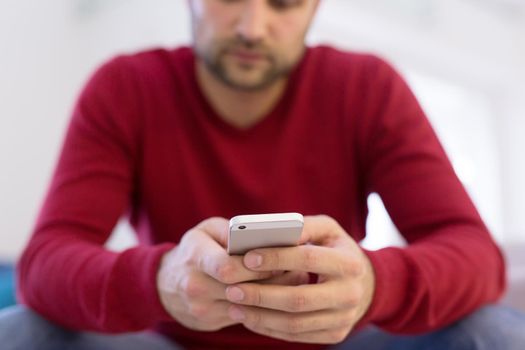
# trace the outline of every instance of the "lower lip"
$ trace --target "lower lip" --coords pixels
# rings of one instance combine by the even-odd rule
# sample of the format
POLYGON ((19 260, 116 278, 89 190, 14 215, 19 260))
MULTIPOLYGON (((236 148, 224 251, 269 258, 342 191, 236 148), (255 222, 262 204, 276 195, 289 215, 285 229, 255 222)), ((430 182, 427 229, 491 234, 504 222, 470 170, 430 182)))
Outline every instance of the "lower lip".
POLYGON ((238 60, 245 63, 254 63, 260 61, 264 59, 264 56, 255 54, 248 54, 240 52, 233 52, 230 54, 238 60))

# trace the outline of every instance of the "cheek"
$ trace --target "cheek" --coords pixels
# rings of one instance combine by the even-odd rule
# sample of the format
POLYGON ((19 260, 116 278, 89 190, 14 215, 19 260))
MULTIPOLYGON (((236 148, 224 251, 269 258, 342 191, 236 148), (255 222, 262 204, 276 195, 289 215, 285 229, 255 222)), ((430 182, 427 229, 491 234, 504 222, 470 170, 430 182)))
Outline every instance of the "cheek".
POLYGON ((193 14, 195 29, 194 29, 196 44, 202 46, 206 46, 214 42, 216 38, 226 35, 229 29, 232 16, 226 10, 214 2, 210 2, 205 5, 198 6, 193 9, 193 14))
POLYGON ((292 18, 281 22, 280 26, 274 31, 274 38, 289 61, 295 60, 302 52, 304 45, 304 41, 307 28, 307 23, 296 18, 292 18))
POLYGON ((205 52, 209 51, 213 51, 215 45, 217 33, 213 22, 209 21, 204 18, 204 19, 197 24, 195 29, 194 40, 194 45, 200 50, 205 52))
POLYGON ((211 37, 218 37, 231 35, 235 27, 236 7, 226 6, 219 1, 210 1, 206 5, 202 14, 202 26, 205 27, 204 34, 211 37))

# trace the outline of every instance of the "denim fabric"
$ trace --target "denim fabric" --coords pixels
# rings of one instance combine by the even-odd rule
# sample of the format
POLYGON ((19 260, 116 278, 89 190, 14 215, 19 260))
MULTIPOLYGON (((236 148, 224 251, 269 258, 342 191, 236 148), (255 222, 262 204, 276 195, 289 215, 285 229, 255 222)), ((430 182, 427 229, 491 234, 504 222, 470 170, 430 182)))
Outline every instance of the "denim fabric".
MULTIPOLYGON (((402 336, 389 334, 373 327, 368 328, 350 337, 346 341, 330 348, 332 350, 354 350, 358 349, 369 350, 439 350, 521 350, 525 349, 525 314, 502 306, 486 306, 462 320, 448 327, 438 331, 417 336, 402 336)), ((144 332, 119 335, 107 335, 84 332, 71 332, 49 322, 23 306, 15 306, 0 311, 0 343, 3 350, 51 350, 71 349, 86 350, 90 349, 105 350, 136 350, 140 349, 163 350, 180 350, 181 348, 159 335, 144 332)))
POLYGON ((0 349, 5 350, 127 350, 182 350, 161 336, 153 333, 146 332, 112 335, 84 332, 73 332, 60 327, 46 320, 37 314, 23 306, 18 305, 0 311, 0 349))
POLYGON ((330 349, 332 350, 353 350, 357 349, 376 350, 493 350, 525 350, 525 314, 507 307, 496 305, 489 305, 480 309, 463 319, 441 330, 415 336, 403 336, 390 334, 373 327, 369 327, 349 338, 344 342, 330 349))

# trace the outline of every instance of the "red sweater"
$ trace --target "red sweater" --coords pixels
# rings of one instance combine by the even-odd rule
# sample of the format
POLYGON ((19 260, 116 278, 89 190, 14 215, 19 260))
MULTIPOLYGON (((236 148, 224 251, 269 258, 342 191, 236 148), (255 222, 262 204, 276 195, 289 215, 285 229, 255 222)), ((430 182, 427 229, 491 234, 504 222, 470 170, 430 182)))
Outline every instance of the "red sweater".
POLYGON ((19 263, 19 291, 22 301, 50 319, 71 329, 118 332, 155 328, 189 348, 314 348, 321 346, 288 343, 257 335, 237 325, 212 333, 193 332, 170 320, 158 298, 155 280, 161 254, 174 246, 186 231, 209 216, 231 217, 238 214, 295 211, 306 215, 323 213, 334 217, 356 241, 364 238, 368 194, 379 193, 392 219, 409 244, 408 248, 390 248, 367 252, 375 268, 376 290, 371 308, 362 323, 371 322, 387 330, 400 333, 425 332, 452 322, 501 295, 505 283, 503 260, 480 217, 455 174, 427 119, 404 81, 388 64, 373 56, 340 52, 326 47, 309 48, 302 61, 292 74, 284 95, 272 111, 261 122, 246 130, 239 130, 223 121, 205 99, 195 79, 193 50, 187 48, 150 51, 115 59, 101 67, 87 84, 76 105, 55 174, 29 243, 19 263), (120 216, 127 214, 139 237, 141 245, 117 254, 102 247, 120 216))

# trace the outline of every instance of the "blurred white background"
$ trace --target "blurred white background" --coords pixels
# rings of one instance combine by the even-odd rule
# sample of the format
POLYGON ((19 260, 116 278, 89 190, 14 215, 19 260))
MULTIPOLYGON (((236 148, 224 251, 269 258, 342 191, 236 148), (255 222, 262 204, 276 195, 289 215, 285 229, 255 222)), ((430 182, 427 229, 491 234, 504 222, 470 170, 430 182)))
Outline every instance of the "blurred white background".
MULTIPOLYGON (((525 194, 525 138, 522 134, 525 130, 525 2, 521 0, 323 0, 318 16, 308 38, 309 43, 329 43, 345 49, 374 52, 392 62, 407 78, 440 136, 457 172, 498 241, 507 246, 525 242, 525 208, 522 204, 525 194)), ((28 238, 56 161, 71 108, 80 88, 96 66, 118 53, 135 51, 156 46, 174 46, 190 42, 189 21, 185 0, 0 0, 0 260, 15 260, 28 238)), ((369 225, 371 236, 364 244, 372 249, 399 241, 379 198, 373 195, 369 202, 371 210, 369 225)), ((111 247, 120 248, 133 243, 126 224, 120 223, 111 247)))

